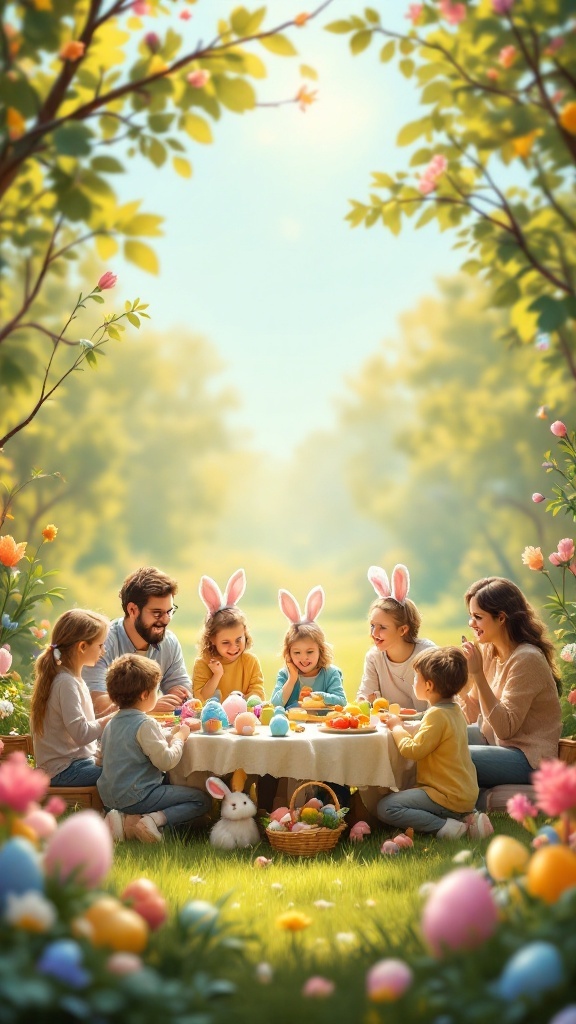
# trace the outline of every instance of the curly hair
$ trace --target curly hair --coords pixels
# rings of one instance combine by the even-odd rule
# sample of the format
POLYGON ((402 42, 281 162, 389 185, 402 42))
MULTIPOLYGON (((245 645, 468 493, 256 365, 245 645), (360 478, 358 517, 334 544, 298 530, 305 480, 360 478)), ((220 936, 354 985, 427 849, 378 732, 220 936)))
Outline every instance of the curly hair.
POLYGON ((395 625, 399 628, 403 626, 408 626, 408 631, 403 638, 407 643, 416 643, 421 623, 421 617, 415 604, 410 599, 406 599, 403 603, 398 602, 395 598, 390 597, 386 598, 379 598, 372 603, 369 610, 369 616, 371 616, 373 611, 380 610, 388 614, 393 618, 395 625))
POLYGON ((244 613, 236 606, 228 606, 206 616, 198 644, 200 656, 207 661, 218 653, 214 643, 215 636, 222 630, 235 627, 242 627, 245 635, 245 649, 248 650, 252 645, 252 640, 244 613))
POLYGON ((319 659, 317 665, 318 669, 326 668, 333 661, 333 654, 331 645, 326 640, 323 632, 316 622, 305 622, 303 623, 295 623, 290 626, 287 631, 284 640, 282 655, 285 661, 290 657, 290 648, 299 641, 308 640, 318 645, 319 649, 319 659))
POLYGON ((505 619, 505 627, 510 638, 515 643, 529 643, 540 649, 545 656, 555 681, 559 693, 561 693, 561 677, 557 666, 554 647, 547 635, 545 626, 518 586, 508 579, 500 577, 489 577, 478 580, 469 587, 465 595, 465 600, 468 607, 472 598, 475 598, 481 610, 495 618, 503 612, 505 619))

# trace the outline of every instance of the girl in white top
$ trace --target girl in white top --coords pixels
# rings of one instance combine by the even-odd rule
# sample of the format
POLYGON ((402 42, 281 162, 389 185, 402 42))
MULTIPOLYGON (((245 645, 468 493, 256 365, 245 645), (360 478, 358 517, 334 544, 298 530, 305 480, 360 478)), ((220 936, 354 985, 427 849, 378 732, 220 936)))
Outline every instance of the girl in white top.
POLYGON ((35 666, 35 682, 31 705, 31 721, 36 765, 50 776, 52 786, 94 786, 102 770, 95 762, 97 742, 112 714, 96 720, 88 687, 81 677, 84 666, 94 666, 101 656, 108 633, 109 623, 105 617, 94 612, 81 609, 71 609, 60 616, 54 626, 51 643, 37 658, 35 666))
POLYGON ((425 649, 436 646, 430 639, 418 639, 421 617, 414 603, 407 597, 410 583, 409 570, 403 565, 398 565, 393 569, 391 586, 384 569, 372 565, 368 571, 368 577, 379 597, 370 608, 370 632, 374 646, 367 652, 361 684, 356 699, 367 699, 372 703, 380 696, 403 707, 423 711, 427 708, 426 702, 417 699, 413 691, 414 673, 413 662, 425 649))

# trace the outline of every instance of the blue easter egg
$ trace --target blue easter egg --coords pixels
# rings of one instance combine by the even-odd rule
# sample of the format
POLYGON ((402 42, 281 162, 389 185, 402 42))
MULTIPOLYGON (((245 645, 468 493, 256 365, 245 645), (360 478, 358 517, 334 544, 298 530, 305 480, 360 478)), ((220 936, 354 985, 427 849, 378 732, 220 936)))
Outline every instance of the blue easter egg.
POLYGON ((40 973, 49 975, 75 988, 84 988, 89 984, 91 977, 82 965, 82 951, 77 942, 69 939, 62 939, 53 942, 46 946, 37 964, 37 968, 40 973))
POLYGON ((555 829, 551 825, 546 825, 539 829, 536 834, 537 837, 541 836, 546 838, 549 844, 552 845, 560 844, 560 837, 555 829))
POLYGON ((274 707, 274 711, 273 714, 276 715, 281 715, 285 717, 287 717, 287 713, 286 708, 282 705, 278 705, 274 707))
POLYGON ((27 840, 19 837, 8 839, 0 851, 0 911, 4 912, 8 893, 20 895, 28 891, 42 892, 44 888, 44 879, 39 864, 39 859, 35 849, 27 840))
POLYGON ((209 931, 217 918, 219 912, 217 907, 207 901, 201 900, 193 900, 185 904, 181 909, 179 915, 179 919, 182 925, 186 928, 192 928, 196 931, 203 932, 209 931))
POLYGON ((553 944, 543 941, 534 941, 525 946, 512 956, 505 966, 501 976, 496 985, 497 992, 504 999, 511 1001, 525 996, 534 997, 547 990, 555 988, 563 983, 565 975, 563 962, 558 950, 553 944))
POLYGON ((273 736, 280 737, 287 735, 290 728, 288 720, 284 715, 275 714, 270 721, 270 731, 273 736))

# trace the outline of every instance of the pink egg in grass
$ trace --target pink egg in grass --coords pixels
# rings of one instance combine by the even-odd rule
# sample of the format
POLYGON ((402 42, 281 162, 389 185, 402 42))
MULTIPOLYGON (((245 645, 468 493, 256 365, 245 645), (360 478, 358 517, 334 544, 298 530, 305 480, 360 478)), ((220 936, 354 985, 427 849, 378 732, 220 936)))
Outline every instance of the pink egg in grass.
POLYGON ((369 999, 373 1002, 389 1002, 397 999, 411 986, 413 979, 413 973, 410 967, 403 961, 393 958, 389 958, 379 961, 371 967, 366 976, 366 992, 369 999))
POLYGON ((383 843, 381 847, 380 852, 385 855, 397 855, 400 851, 400 847, 395 842, 388 840, 383 843))
POLYGON ((48 840, 44 856, 44 863, 47 874, 65 880, 74 874, 78 881, 90 887, 95 887, 105 878, 111 867, 113 859, 113 841, 109 830, 103 819, 94 810, 85 810, 77 813, 65 820, 48 840))
POLYGON ((492 935, 498 925, 498 911, 489 882, 472 868, 460 868, 443 877, 434 887, 423 910, 421 928, 426 942, 435 956, 441 956, 444 949, 458 949, 471 950, 480 945, 492 935))
POLYGON ((408 848, 413 847, 413 840, 408 836, 402 833, 394 837, 393 842, 401 848, 408 848))
POLYGON ((58 824, 54 815, 41 808, 36 808, 24 816, 23 822, 33 830, 40 839, 47 839, 56 831, 58 824))

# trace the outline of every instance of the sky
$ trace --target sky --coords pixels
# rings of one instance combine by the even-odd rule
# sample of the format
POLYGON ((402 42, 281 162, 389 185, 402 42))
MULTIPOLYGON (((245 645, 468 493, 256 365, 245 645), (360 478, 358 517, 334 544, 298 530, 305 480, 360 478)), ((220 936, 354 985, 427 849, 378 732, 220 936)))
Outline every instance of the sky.
MULTIPOLYGON (((302 58, 278 58, 259 47, 255 50, 268 66, 269 78, 258 85, 261 99, 271 102, 295 95, 301 83, 299 63, 311 64, 319 74, 317 101, 303 114, 296 105, 265 107, 241 116, 227 113, 214 128, 213 146, 190 145, 194 176, 183 180, 166 167, 159 170, 139 159, 123 186, 125 199, 143 198, 142 208, 165 217, 165 237, 154 241, 162 266, 157 279, 118 261, 123 297, 141 296, 150 303, 154 329, 162 334, 183 327, 206 338, 218 351, 225 365, 219 383, 231 384, 241 397, 234 425, 255 448, 285 459, 312 431, 330 428, 335 416, 335 401, 363 363, 387 339, 398 338, 398 316, 434 290, 436 277, 456 272, 461 259, 451 248, 454 239, 431 225, 418 232, 405 228, 398 238, 379 226, 352 230, 344 219, 350 198, 366 200, 372 170, 402 170, 409 162, 409 150, 396 148, 395 137, 403 124, 421 115, 414 84, 402 76, 395 65, 378 62, 379 46, 352 58, 346 37, 323 31, 324 24, 363 9, 352 0, 336 0, 319 19, 290 34, 302 58)), ((212 37, 217 15, 228 14, 238 4, 225 0, 199 3, 190 21, 176 23, 191 43, 212 37)), ((405 0, 373 0, 386 26, 406 30, 405 0)), ((300 12, 300 0, 269 0, 266 26, 280 23, 300 12)))

